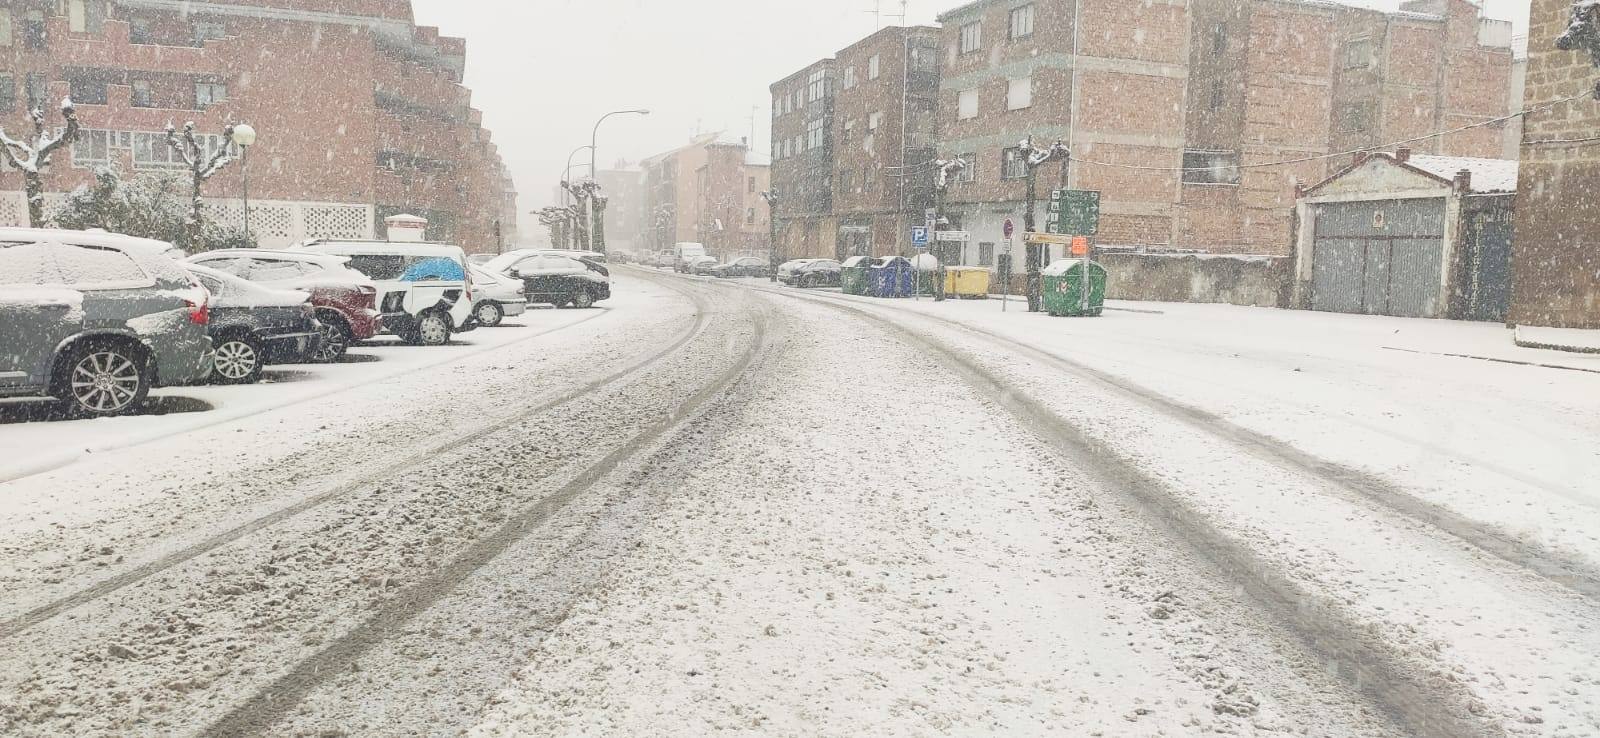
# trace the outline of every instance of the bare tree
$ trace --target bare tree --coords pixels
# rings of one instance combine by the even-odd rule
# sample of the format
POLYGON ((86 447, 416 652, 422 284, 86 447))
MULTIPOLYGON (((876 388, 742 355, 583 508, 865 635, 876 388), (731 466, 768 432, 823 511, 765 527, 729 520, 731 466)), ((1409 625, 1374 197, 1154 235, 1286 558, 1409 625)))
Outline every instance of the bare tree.
POLYGON ((53 137, 45 124, 44 110, 36 107, 29 114, 35 129, 35 134, 31 143, 14 140, 0 126, 0 148, 7 163, 21 172, 24 179, 30 222, 33 227, 44 226, 43 204, 44 187, 41 172, 48 167, 54 153, 62 147, 76 140, 80 127, 71 98, 63 100, 60 111, 67 124, 61 135, 53 137))
POLYGON ((191 248, 199 248, 203 231, 203 211, 202 188, 208 180, 232 161, 232 135, 235 127, 231 123, 222 131, 223 144, 208 155, 205 147, 195 132, 196 125, 191 121, 184 124, 181 140, 177 131, 170 122, 166 129, 168 145, 183 159, 191 174, 191 209, 187 223, 191 248))

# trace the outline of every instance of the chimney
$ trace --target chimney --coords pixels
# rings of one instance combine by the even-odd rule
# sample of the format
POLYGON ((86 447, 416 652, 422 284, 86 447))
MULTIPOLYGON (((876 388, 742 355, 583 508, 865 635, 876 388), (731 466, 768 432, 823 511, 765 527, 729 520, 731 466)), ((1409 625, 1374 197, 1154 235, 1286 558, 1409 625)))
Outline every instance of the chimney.
POLYGON ((429 221, 417 216, 406 214, 398 214, 385 218, 386 240, 393 242, 425 242, 426 229, 429 221))
POLYGON ((1462 169, 1455 174, 1454 183, 1455 187, 1458 193, 1465 193, 1470 192, 1472 183, 1472 174, 1470 170, 1466 169, 1462 169))
POLYGON ((1395 155, 1395 159, 1399 162, 1408 162, 1411 156, 1412 152, 1411 148, 1404 146, 1396 148, 1395 155))

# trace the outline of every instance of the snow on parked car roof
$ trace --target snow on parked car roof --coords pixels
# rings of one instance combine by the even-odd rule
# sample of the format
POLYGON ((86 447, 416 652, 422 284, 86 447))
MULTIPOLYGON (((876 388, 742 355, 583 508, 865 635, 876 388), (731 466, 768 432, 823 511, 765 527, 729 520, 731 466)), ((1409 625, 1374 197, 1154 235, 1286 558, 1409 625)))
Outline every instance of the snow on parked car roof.
POLYGON ((225 258, 248 258, 257 257, 267 259, 276 259, 296 261, 331 266, 347 264, 350 260, 348 256, 310 251, 300 251, 257 249, 224 249, 201 253, 189 258, 188 262, 195 263, 206 260, 225 258))
POLYGON ((13 242, 40 241, 65 241, 76 244, 120 249, 155 255, 167 255, 178 249, 173 244, 157 240, 112 233, 101 230, 44 229, 15 227, 0 227, 0 241, 13 242))
POLYGON ((225 294, 212 296, 217 299, 212 303, 218 307, 236 307, 243 308, 266 307, 291 307, 301 305, 310 299, 306 293, 292 290, 272 289, 213 268, 193 263, 184 263, 183 268, 193 274, 208 277, 221 283, 228 289, 225 294))
POLYGON ((465 252, 458 246, 439 244, 404 242, 325 241, 300 244, 294 249, 321 253, 345 255, 399 255, 449 258, 465 260, 465 252))

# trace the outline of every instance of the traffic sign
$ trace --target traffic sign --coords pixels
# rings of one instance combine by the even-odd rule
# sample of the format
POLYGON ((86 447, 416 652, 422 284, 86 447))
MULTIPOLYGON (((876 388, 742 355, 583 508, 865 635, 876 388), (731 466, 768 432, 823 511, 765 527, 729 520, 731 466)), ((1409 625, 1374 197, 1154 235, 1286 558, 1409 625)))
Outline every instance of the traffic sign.
POLYGON ((967 242, 971 240, 970 232, 964 231, 939 231, 934 234, 936 241, 943 242, 967 242))
POLYGON ((1055 190, 1050 204, 1046 227, 1050 233, 1071 235, 1092 236, 1097 235, 1099 222, 1101 193, 1097 191, 1077 190, 1055 190))
POLYGON ((925 226, 911 226, 911 235, 912 245, 919 249, 924 249, 928 247, 930 242, 930 234, 929 229, 925 226))
POLYGON ((1074 239, 1073 236, 1063 234, 1045 233, 1025 233, 1025 242, 1033 244, 1066 245, 1071 245, 1074 239))
POLYGON ((1071 239, 1070 254, 1075 257, 1084 257, 1088 255, 1089 249, 1088 238, 1081 236, 1075 236, 1071 239))
POLYGON ((1012 219, 1008 218, 1004 221, 1003 232, 1005 238, 1009 239, 1013 236, 1015 229, 1012 219))

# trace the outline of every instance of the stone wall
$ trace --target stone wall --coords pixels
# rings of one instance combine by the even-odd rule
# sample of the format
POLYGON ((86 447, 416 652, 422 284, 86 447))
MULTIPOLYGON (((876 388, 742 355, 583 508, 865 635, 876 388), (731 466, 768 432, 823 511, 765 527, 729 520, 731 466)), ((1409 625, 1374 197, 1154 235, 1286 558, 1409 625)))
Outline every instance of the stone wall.
POLYGON ((1287 307, 1291 296, 1293 260, 1287 257, 1136 254, 1107 253, 1098 255, 1097 259, 1108 271, 1107 299, 1147 301, 1222 303, 1246 306, 1287 307))

